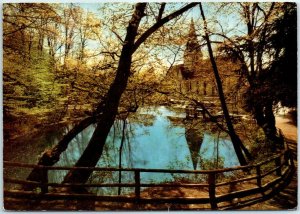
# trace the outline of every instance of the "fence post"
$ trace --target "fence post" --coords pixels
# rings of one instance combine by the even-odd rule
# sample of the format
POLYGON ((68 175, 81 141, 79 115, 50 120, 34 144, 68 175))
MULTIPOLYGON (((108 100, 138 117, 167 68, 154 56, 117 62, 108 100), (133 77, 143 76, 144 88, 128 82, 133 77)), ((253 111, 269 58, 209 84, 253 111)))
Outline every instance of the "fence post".
POLYGON ((295 165, 293 159, 292 152, 289 148, 288 152, 289 151, 288 153, 290 161, 290 163, 293 170, 295 168, 295 165))
POLYGON ((288 167, 289 163, 289 154, 287 149, 284 153, 284 161, 285 165, 287 165, 288 167))
POLYGON ((257 180, 257 184, 260 188, 262 185, 261 176, 261 172, 260 165, 257 165, 256 168, 257 180))
POLYGON ((138 202, 140 198, 140 170, 136 170, 134 171, 135 175, 135 194, 136 202, 138 202))
POLYGON ((48 169, 43 167, 41 170, 41 192, 44 193, 48 193, 48 184, 47 186, 48 180, 48 169))
POLYGON ((216 177, 215 172, 211 172, 213 173, 209 173, 208 176, 209 192, 209 196, 210 200, 211 208, 212 209, 214 210, 218 208, 217 206, 215 192, 216 192, 215 185, 216 181, 216 177))
POLYGON ((278 167, 280 168, 276 169, 276 174, 277 176, 281 176, 281 156, 280 156, 276 158, 275 161, 276 168, 278 167))

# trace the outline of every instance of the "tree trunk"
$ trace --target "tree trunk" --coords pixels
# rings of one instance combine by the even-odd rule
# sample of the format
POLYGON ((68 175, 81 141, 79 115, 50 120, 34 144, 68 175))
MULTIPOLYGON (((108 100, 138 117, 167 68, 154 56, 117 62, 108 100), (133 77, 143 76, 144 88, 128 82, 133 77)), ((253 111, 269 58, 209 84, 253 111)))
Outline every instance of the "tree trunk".
POLYGON ((262 128, 267 139, 273 142, 274 144, 274 146, 272 148, 274 151, 276 147, 276 144, 281 144, 282 142, 280 141, 282 141, 281 137, 277 136, 277 132, 275 120, 275 116, 274 115, 272 102, 269 102, 263 105, 256 105, 254 109, 254 116, 256 120, 258 125, 262 128))
MULTIPOLYGON (((104 105, 103 112, 98 121, 96 128, 88 145, 80 158, 77 162, 75 166, 95 166, 102 154, 103 149, 108 134, 114 122, 118 109, 120 99, 122 95, 126 88, 130 72, 134 43, 137 33, 138 28, 141 20, 144 15, 144 11, 147 3, 137 3, 134 12, 127 28, 127 33, 124 42, 115 79, 110 88, 107 95, 107 98, 104 105)), ((65 183, 76 182, 83 183, 87 181, 92 171, 88 170, 77 170, 79 169, 69 171, 64 180, 65 183)))
MULTIPOLYGON (((103 109, 103 114, 99 118, 97 126, 87 147, 78 161, 75 166, 85 166, 92 167, 96 165, 102 154, 103 149, 108 134, 114 122, 117 112, 121 96, 126 88, 130 72, 132 55, 138 48, 149 36, 166 23, 180 15, 191 8, 197 5, 197 3, 191 3, 165 17, 159 20, 151 27, 142 34, 134 43, 140 21, 144 14, 146 3, 137 3, 134 13, 127 28, 127 32, 118 65, 116 77, 109 90, 106 97, 103 109)), ((64 179, 64 183, 69 183, 76 182, 85 183, 93 171, 87 170, 70 170, 64 179)))
POLYGON ((271 138, 275 137, 276 139, 276 134, 275 117, 273 111, 273 106, 271 102, 270 102, 266 104, 265 107, 264 111, 265 115, 266 124, 268 125, 269 131, 270 136, 272 136, 271 138))
MULTIPOLYGON (((44 152, 38 162, 38 165, 51 166, 58 162, 60 157, 60 154, 66 150, 70 141, 78 134, 90 125, 96 122, 96 118, 95 116, 93 117, 89 117, 83 120, 65 135, 62 140, 51 149, 44 151, 44 152)), ((27 178, 27 180, 34 181, 41 181, 42 177, 42 172, 40 168, 34 168, 31 172, 27 178)))
MULTIPOLYGON (((104 104, 105 98, 98 106, 95 112, 92 117, 86 118, 73 128, 70 132, 65 135, 63 139, 50 150, 46 150, 42 155, 37 165, 44 165, 49 166, 53 165, 59 161, 60 154, 66 150, 69 143, 74 137, 87 127, 92 124, 96 122, 97 118, 99 118, 99 115, 103 114, 104 104)), ((175 18, 184 12, 193 7, 197 5, 197 3, 190 3, 184 7, 165 17, 159 20, 150 28, 146 31, 139 37, 134 45, 132 53, 136 51, 141 44, 154 32, 160 27, 169 21, 175 18)), ((40 170, 34 168, 28 177, 27 180, 37 181, 41 181, 41 175, 40 170)))
MULTIPOLYGON (((234 148, 238 158, 241 165, 245 165, 248 163, 247 162, 242 151, 242 142, 238 136, 235 132, 229 113, 227 107, 221 81, 216 63, 213 54, 211 45, 207 31, 207 25, 204 13, 202 8, 202 4, 201 3, 199 4, 200 8, 201 16, 202 16, 204 23, 205 37, 207 44, 209 54, 212 66, 214 73, 220 100, 225 119, 228 129, 233 145, 234 148)), ((250 154, 249 152, 248 155, 250 154)))
MULTIPOLYGON (((123 168, 122 167, 122 156, 124 143, 125 139, 126 129, 126 123, 127 115, 124 120, 123 118, 122 136, 119 150, 119 169, 123 168)), ((119 174, 119 184, 123 183, 122 182, 122 172, 120 169, 119 174)), ((118 187, 118 195, 121 195, 121 187, 118 187)))

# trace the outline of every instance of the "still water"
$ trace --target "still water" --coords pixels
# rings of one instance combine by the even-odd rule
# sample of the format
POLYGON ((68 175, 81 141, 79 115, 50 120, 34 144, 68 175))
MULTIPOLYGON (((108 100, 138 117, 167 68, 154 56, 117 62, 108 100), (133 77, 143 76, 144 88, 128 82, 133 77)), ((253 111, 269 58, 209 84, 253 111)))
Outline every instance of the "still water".
MULTIPOLYGON (((97 165, 99 167, 119 167, 119 161, 121 141, 123 144, 121 154, 121 168, 127 168, 168 169, 206 169, 228 167, 238 165, 238 160, 234 151, 231 141, 225 138, 218 137, 218 135, 210 132, 206 132, 195 134, 182 123, 186 113, 180 112, 166 108, 165 106, 155 107, 141 108, 133 117, 129 117, 126 121, 125 131, 123 132, 124 121, 117 120, 110 132, 104 148, 104 152, 97 165), (177 122, 173 122, 175 117, 177 122)), ((71 166, 75 164, 83 152, 96 127, 92 124, 75 137, 69 145, 67 150, 62 154, 57 166, 71 166)), ((141 173, 141 183, 162 182, 168 182, 183 179, 191 181, 203 179, 194 175, 167 173, 141 173)), ((120 174, 117 172, 96 172, 91 175, 90 182, 118 183, 120 174)), ((71 125, 57 130, 56 133, 44 133, 48 145, 44 144, 45 148, 55 144, 61 139, 61 137, 71 129, 71 125)), ((61 182, 67 171, 59 171, 53 172, 49 171, 49 182, 61 182)), ((122 172, 121 179, 124 183, 132 182, 134 178, 133 172, 122 172)), ((97 190, 97 192, 116 194, 117 188, 110 189, 102 188, 102 190, 97 190)), ((123 188, 122 193, 131 191, 130 188, 123 188)), ((24 156, 22 162, 26 162, 31 163, 33 160, 24 160, 24 156)), ((34 157, 28 157, 30 159, 34 157)))
MULTIPOLYGON (((161 105, 160 107, 141 109, 137 112, 137 117, 133 118, 129 118, 126 122, 125 136, 123 138, 123 145, 121 155, 121 167, 126 168, 169 169, 208 169, 214 167, 228 167, 238 165, 238 161, 230 140, 219 138, 215 135, 207 133, 203 133, 197 140, 192 140, 187 137, 187 130, 185 126, 179 123, 173 123, 171 118, 184 118, 186 114, 173 111, 161 105)), ((120 147, 122 139, 123 121, 116 121, 116 122, 110 133, 105 146, 103 154, 97 165, 100 167, 119 167, 119 157, 120 147)), ((87 128, 72 141, 67 150, 63 153, 60 162, 56 165, 65 165, 72 166, 81 155, 91 136, 95 128, 93 125, 87 128)), ((192 181, 201 180, 201 177, 195 177, 194 175, 184 174, 156 173, 141 173, 141 183, 162 182, 169 182, 183 179, 192 181)), ((119 176, 118 172, 112 173, 98 173, 92 175, 90 182, 105 182, 107 183, 118 182, 119 176)), ((121 176, 123 182, 131 182, 134 178, 133 173, 123 172, 121 176)), ((52 173, 50 177, 54 181, 58 182, 62 180, 66 172, 60 174, 52 173)))

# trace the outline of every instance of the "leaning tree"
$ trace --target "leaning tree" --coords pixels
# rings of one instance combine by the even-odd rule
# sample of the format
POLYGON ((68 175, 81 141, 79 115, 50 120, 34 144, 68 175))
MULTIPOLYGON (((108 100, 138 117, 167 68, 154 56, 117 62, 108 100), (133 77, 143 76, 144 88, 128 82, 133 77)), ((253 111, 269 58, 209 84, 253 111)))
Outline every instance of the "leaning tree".
MULTIPOLYGON (((168 15, 164 16, 165 7, 165 3, 161 3, 155 23, 147 29, 139 36, 139 29, 142 18, 145 16, 146 3, 137 3, 127 27, 126 34, 123 44, 114 80, 110 86, 108 91, 91 116, 85 118, 66 134, 60 142, 51 149, 44 152, 41 157, 38 163, 40 165, 45 165, 49 166, 55 164, 59 159, 61 153, 66 150, 69 143, 75 136, 92 123, 96 123, 96 128, 88 145, 80 158, 74 166, 84 166, 91 167, 96 165, 102 154, 103 149, 108 134, 113 124, 118 111, 120 100, 127 86, 129 77, 131 74, 132 56, 141 45, 155 32, 166 23, 175 18, 197 5, 197 3, 190 3, 185 5, 181 8, 173 12, 168 15)), ((71 170, 64 179, 64 182, 85 182, 93 171, 71 170)), ((28 180, 40 180, 42 175, 41 171, 37 168, 32 171, 28 177, 28 180)))

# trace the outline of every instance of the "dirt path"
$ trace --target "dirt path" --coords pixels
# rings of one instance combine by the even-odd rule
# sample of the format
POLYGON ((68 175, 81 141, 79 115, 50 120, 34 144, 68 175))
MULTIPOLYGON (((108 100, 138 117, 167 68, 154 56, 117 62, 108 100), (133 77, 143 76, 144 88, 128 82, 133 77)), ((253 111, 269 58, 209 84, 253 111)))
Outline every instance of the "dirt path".
MULTIPOLYGON (((297 171, 296 171, 289 185, 271 199, 264 202, 260 203, 247 207, 243 208, 245 210, 289 210, 297 208, 297 188, 298 186, 297 171)), ((297 126, 294 125, 288 117, 282 116, 276 116, 276 127, 281 129, 285 137, 289 147, 292 151, 295 162, 296 167, 298 166, 297 163, 297 126)))
POLYGON ((289 118, 282 116, 277 116, 276 119, 276 127, 281 129, 286 138, 295 142, 297 142, 297 126, 294 125, 289 118))

